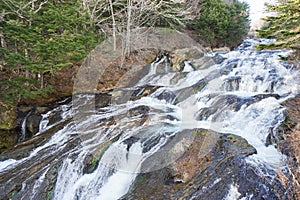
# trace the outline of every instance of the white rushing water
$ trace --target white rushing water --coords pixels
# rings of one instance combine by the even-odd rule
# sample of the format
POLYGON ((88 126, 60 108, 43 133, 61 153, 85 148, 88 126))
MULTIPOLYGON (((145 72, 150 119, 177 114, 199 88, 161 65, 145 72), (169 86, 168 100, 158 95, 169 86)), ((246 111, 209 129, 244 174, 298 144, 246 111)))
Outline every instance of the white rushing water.
MULTIPOLYGON (((41 160, 50 160, 48 166, 40 169, 40 175, 33 185, 30 193, 32 199, 38 199, 39 187, 43 187, 47 174, 51 168, 58 167, 58 175, 52 195, 53 199, 59 200, 78 199, 90 200, 99 199, 103 200, 118 199, 128 192, 138 173, 143 172, 142 163, 150 160, 153 164, 153 168, 146 169, 149 171, 163 167, 180 156, 193 139, 188 137, 180 143, 175 143, 178 147, 174 154, 174 158, 163 157, 162 149, 167 147, 180 130, 199 128, 209 129, 222 133, 230 133, 243 137, 257 150, 257 154, 248 158, 248 162, 255 166, 263 165, 271 169, 278 167, 283 157, 273 145, 266 146, 266 140, 271 130, 275 130, 284 119, 283 112, 285 108, 281 104, 284 100, 298 93, 299 89, 297 75, 293 69, 279 59, 279 55, 286 55, 287 51, 253 51, 252 46, 261 42, 269 42, 264 40, 246 40, 241 47, 228 53, 208 54, 209 57, 222 57, 222 62, 208 67, 198 66, 197 61, 193 62, 185 61, 183 72, 169 72, 168 66, 164 63, 166 56, 151 65, 149 72, 137 85, 135 89, 147 86, 160 86, 155 91, 146 96, 122 102, 114 101, 106 107, 94 110, 79 109, 89 107, 94 99, 93 95, 78 95, 73 100, 73 109, 69 103, 43 115, 39 135, 62 122, 59 122, 49 125, 49 119, 53 113, 60 112, 61 121, 74 118, 61 129, 55 132, 47 142, 32 150, 28 156, 19 160, 7 160, 0 163, 0 173, 8 173, 15 168, 28 163, 33 166, 41 160), (92 171, 86 172, 88 158, 94 160, 89 162, 94 164, 92 171), (163 67, 165 72, 159 74, 155 73, 159 67, 163 67), (159 160, 154 155, 159 153, 159 160)), ((239 194, 234 183, 225 199, 235 199, 239 194)), ((128 90, 112 91, 114 95, 128 90)), ((29 188, 24 188, 19 193, 25 192, 29 188)))

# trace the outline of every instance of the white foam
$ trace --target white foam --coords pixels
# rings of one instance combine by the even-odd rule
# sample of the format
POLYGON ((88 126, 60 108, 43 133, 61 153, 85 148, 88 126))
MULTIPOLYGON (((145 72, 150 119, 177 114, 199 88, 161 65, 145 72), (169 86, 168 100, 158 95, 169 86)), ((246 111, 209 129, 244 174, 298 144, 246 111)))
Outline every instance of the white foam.
POLYGON ((233 184, 229 186, 231 187, 230 188, 227 195, 224 199, 225 200, 238 200, 241 195, 238 191, 238 186, 233 184))

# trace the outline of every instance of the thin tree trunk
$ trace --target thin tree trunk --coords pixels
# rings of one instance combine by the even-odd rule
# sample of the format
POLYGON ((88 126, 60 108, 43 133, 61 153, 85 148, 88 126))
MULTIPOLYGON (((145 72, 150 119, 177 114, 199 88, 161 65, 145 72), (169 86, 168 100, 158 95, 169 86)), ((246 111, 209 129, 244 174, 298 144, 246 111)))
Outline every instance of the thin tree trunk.
POLYGON ((3 32, 1 30, 0 35, 1 47, 4 48, 6 48, 6 44, 3 32))
MULTIPOLYGON (((6 43, 4 37, 4 35, 1 29, 0 34, 0 40, 1 46, 2 48, 6 48, 6 43)), ((0 61, 0 71, 2 71, 4 67, 3 64, 4 66, 4 59, 3 57, 0 61)))
POLYGON ((109 0, 111 13, 113 24, 112 23, 113 29, 113 50, 116 51, 116 25, 114 13, 113 7, 112 0, 109 0))
POLYGON ((43 73, 40 73, 40 88, 43 89, 44 87, 44 78, 43 73))
POLYGON ((131 18, 132 4, 131 0, 127 0, 127 13, 128 17, 127 22, 126 35, 125 50, 124 54, 128 54, 130 53, 131 37, 130 39, 131 35, 131 18))
MULTIPOLYGON (((26 59, 29 59, 29 56, 28 56, 28 49, 25 47, 24 51, 25 57, 26 59)), ((25 76, 26 78, 29 78, 29 70, 28 69, 25 69, 25 76)), ((25 45, 26 46, 26 45, 25 45)))

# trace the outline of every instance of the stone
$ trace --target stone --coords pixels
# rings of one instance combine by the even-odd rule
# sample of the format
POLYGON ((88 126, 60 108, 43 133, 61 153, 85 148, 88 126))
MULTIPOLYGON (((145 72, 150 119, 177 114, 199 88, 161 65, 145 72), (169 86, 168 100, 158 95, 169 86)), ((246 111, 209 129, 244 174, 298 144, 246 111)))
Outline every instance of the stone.
POLYGON ((224 199, 227 195, 229 190, 233 187, 237 190, 241 197, 252 195, 260 199, 267 197, 271 199, 275 199, 286 198, 285 190, 280 183, 276 184, 273 179, 269 180, 256 173, 256 169, 245 161, 245 158, 256 153, 255 148, 250 145, 246 140, 238 136, 231 134, 223 134, 201 129, 196 129, 192 130, 184 130, 181 134, 187 134, 192 133, 196 136, 185 153, 177 160, 169 165, 158 170, 140 174, 136 178, 135 182, 131 187, 128 193, 121 198, 125 200, 134 199, 224 199), (265 188, 277 188, 273 190, 269 190, 265 188))
POLYGON ((42 119, 42 117, 40 113, 36 110, 34 111, 27 117, 26 124, 26 137, 30 137, 35 134, 39 131, 39 126, 40 122, 42 119))
POLYGON ((203 49, 201 49, 195 46, 194 46, 190 48, 177 49, 173 51, 170 55, 171 60, 173 67, 171 68, 175 71, 181 71, 183 70, 183 66, 182 63, 187 60, 191 61, 192 62, 203 57, 204 56, 204 52, 203 49))
POLYGON ((219 48, 213 48, 212 51, 215 52, 229 52, 230 50, 230 48, 228 47, 223 47, 219 48))

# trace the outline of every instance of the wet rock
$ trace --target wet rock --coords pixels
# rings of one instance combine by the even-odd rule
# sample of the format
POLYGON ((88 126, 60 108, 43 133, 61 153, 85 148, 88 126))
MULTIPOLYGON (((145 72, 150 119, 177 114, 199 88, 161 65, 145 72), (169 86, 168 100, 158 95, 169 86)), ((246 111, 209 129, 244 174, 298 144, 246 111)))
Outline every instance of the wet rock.
POLYGON ((273 93, 269 94, 260 94, 256 95, 253 97, 255 100, 257 102, 263 99, 272 97, 276 99, 282 98, 279 96, 281 95, 275 94, 271 94, 273 93))
POLYGON ((98 111, 99 108, 102 108, 109 105, 111 103, 112 95, 106 92, 102 92, 104 93, 96 93, 95 96, 95 107, 98 111))
MULTIPOLYGON (((0 178, 0 199, 30 199, 34 197, 34 199, 52 199, 53 192, 55 185, 58 171, 64 157, 65 152, 60 155, 50 155, 45 156, 40 154, 36 156, 43 159, 37 159, 33 161, 24 161, 21 165, 17 166, 15 170, 8 172, 2 171, 0 178), (43 176, 46 177, 44 181, 39 184, 39 190, 34 191, 34 194, 32 190, 28 190, 27 187, 33 188, 37 182, 37 180, 43 176), (19 183, 26 182, 26 187, 19 187, 19 183), (46 169, 45 166, 50 167, 46 169)), ((71 148, 74 145, 79 145, 77 144, 69 144, 65 146, 65 149, 71 148)), ((55 149, 49 149, 53 151, 55 149)), ((72 141, 75 143, 77 141, 72 141)))
POLYGON ((173 67, 172 66, 173 71, 182 71, 184 64, 183 66, 184 61, 188 60, 192 62, 201 58, 204 56, 204 51, 201 49, 194 46, 195 47, 188 48, 178 49, 172 52, 171 55, 170 55, 173 67))
POLYGON ((174 92, 165 90, 166 91, 164 91, 156 97, 160 100, 164 100, 169 103, 171 103, 175 100, 176 96, 174 92))
POLYGON ((33 110, 35 111, 31 112, 29 116, 27 117, 26 122, 26 138, 30 138, 31 136, 36 134, 39 130, 39 126, 40 122, 42 119, 41 112, 40 114, 38 110, 33 110))
POLYGON ((102 145, 100 145, 99 149, 98 147, 94 154, 91 154, 86 157, 85 158, 84 163, 83 174, 89 174, 94 172, 98 166, 101 158, 104 153, 108 148, 111 143, 109 142, 102 145))
POLYGON ((53 165, 47 173, 46 172, 45 179, 46 181, 44 183, 44 190, 40 190, 40 194, 35 196, 37 196, 37 199, 46 199, 48 200, 53 199, 53 195, 55 187, 55 184, 57 179, 59 167, 59 165, 53 165))
POLYGON ((213 58, 213 59, 216 64, 220 64, 221 63, 225 60, 227 59, 225 58, 220 54, 216 54, 213 58))
POLYGON ((187 73, 175 73, 175 74, 170 81, 170 83, 174 85, 178 83, 178 81, 182 80, 181 79, 186 77, 187 75, 187 73))
POLYGON ((127 149, 126 147, 127 151, 129 151, 129 150, 133 144, 137 142, 137 140, 138 142, 140 138, 135 137, 131 137, 127 139, 122 142, 127 145, 127 149))
POLYGON ((67 121, 66 121, 55 126, 44 132, 43 134, 39 135, 33 137, 28 140, 21 142, 15 145, 10 148, 8 148, 1 153, 0 157, 0 161, 3 161, 7 159, 17 159, 15 160, 21 159, 29 155, 32 150, 38 146, 40 146, 46 143, 55 132, 63 128, 66 124, 70 122, 68 119, 67 121))
POLYGON ((205 108, 200 109, 197 119, 198 120, 204 120, 208 118, 213 115, 214 116, 213 120, 215 120, 219 117, 223 115, 227 109, 231 110, 231 108, 235 110, 236 111, 240 110, 243 105, 247 105, 246 106, 250 105, 250 101, 251 102, 249 99, 243 98, 233 95, 222 95, 215 101, 211 107, 205 108))
POLYGON ((60 112, 54 112, 49 114, 50 116, 49 115, 49 120, 48 124, 49 126, 54 124, 62 120, 62 116, 61 116, 60 112))
POLYGON ((146 141, 143 145, 143 153, 149 152, 148 151, 152 148, 159 143, 160 139, 159 137, 155 137, 150 139, 145 139, 146 141))
POLYGON ((155 86, 147 85, 143 87, 140 87, 136 89, 132 92, 129 93, 130 97, 130 100, 137 100, 143 97, 148 96, 156 91, 159 87, 160 86, 155 86))
POLYGON ((221 69, 220 74, 224 75, 228 75, 232 70, 233 69, 237 67, 239 62, 239 59, 235 59, 227 61, 226 65, 221 69))
POLYGON ((177 160, 168 166, 155 171, 139 174, 129 192, 121 199, 223 199, 228 195, 228 191, 232 188, 236 188, 240 195, 239 198, 244 197, 249 199, 251 195, 257 199, 287 199, 283 186, 279 182, 274 183, 274 179, 269 180, 260 176, 256 171, 255 167, 248 164, 244 159, 249 156, 256 153, 256 150, 245 140, 240 137, 230 134, 220 134, 215 132, 198 129, 190 131, 194 132, 195 137, 192 143, 184 154, 177 160), (275 188, 272 190, 267 188, 275 188))
POLYGON ((202 58, 191 61, 191 63, 195 69, 205 69, 215 64, 215 61, 210 57, 205 56, 203 57, 202 58))
POLYGON ((285 131, 283 127, 281 126, 273 128, 271 128, 269 129, 269 133, 266 139, 266 146, 268 146, 274 144, 275 146, 285 139, 285 131))
POLYGON ((138 106, 129 110, 128 113, 128 114, 130 117, 134 116, 143 115, 147 115, 149 113, 150 109, 150 107, 142 105, 143 106, 138 106))
POLYGON ((159 88, 161 88, 158 86, 146 85, 142 87, 127 88, 121 89, 116 89, 110 92, 111 96, 111 103, 113 104, 117 103, 120 104, 125 103, 129 100, 134 101, 146 96, 147 96, 153 93, 159 88))
POLYGON ((158 64, 156 70, 156 74, 166 74, 170 72, 173 72, 172 64, 169 57, 169 54, 165 54, 163 55, 159 55, 156 62, 160 64, 158 64))
POLYGON ((188 88, 184 88, 176 91, 176 103, 179 102, 180 102, 185 99, 197 93, 198 92, 200 92, 207 84, 208 83, 204 80, 201 80, 199 81, 195 84, 188 88))
POLYGON ((24 106, 20 106, 17 108, 18 112, 18 116, 16 120, 16 123, 20 133, 22 133, 20 136, 19 141, 23 141, 28 139, 32 137, 34 135, 39 132, 39 126, 42 119, 42 112, 39 111, 47 112, 50 108, 48 107, 42 107, 24 106))

